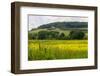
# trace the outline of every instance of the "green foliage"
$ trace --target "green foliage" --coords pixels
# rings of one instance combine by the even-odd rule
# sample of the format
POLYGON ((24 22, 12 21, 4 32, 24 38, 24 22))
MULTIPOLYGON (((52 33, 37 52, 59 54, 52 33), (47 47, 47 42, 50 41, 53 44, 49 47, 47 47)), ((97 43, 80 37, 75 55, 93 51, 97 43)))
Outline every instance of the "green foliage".
POLYGON ((63 33, 62 32, 59 36, 60 41, 61 40, 65 40, 66 38, 65 34, 63 33))
POLYGON ((29 32, 28 36, 30 41, 31 40, 33 39, 34 40, 38 39, 39 40, 62 40, 75 39, 87 39, 87 37, 83 31, 69 31, 68 33, 66 32, 61 32, 49 30, 50 31, 46 30, 42 30, 38 32, 30 32, 32 33, 29 32))
POLYGON ((38 33, 38 37, 37 38, 41 40, 48 39, 52 39, 50 40, 54 39, 58 39, 59 35, 59 32, 55 31, 39 31, 38 33))
POLYGON ((71 31, 69 35, 70 39, 84 39, 85 33, 81 31, 71 31))
POLYGON ((31 40, 32 38, 32 34, 30 33, 28 33, 28 39, 31 40))
POLYGON ((47 33, 49 32, 45 31, 39 31, 38 34, 38 39, 46 39, 47 37, 47 33))
POLYGON ((34 39, 38 39, 37 33, 28 33, 28 39, 30 40, 34 39))

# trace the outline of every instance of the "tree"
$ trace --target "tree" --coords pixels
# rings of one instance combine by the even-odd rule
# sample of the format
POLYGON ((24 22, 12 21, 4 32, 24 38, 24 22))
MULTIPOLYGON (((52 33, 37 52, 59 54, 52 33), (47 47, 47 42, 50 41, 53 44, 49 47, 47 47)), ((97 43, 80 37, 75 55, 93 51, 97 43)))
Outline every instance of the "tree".
POLYGON ((31 39, 29 40, 33 39, 37 39, 37 33, 28 33, 28 39, 31 39))
POLYGON ((58 39, 59 35, 59 32, 55 31, 49 31, 49 35, 51 35, 52 39, 58 39))
POLYGON ((63 34, 62 32, 59 36, 59 39, 64 40, 62 39, 66 39, 65 36, 64 32, 63 34))
POLYGON ((49 39, 47 40, 52 39, 58 39, 59 33, 60 32, 54 31, 39 31, 38 34, 38 39, 43 39, 41 40, 45 39, 49 39))
POLYGON ((85 33, 81 31, 71 31, 69 35, 70 39, 83 39, 85 35, 85 33))
POLYGON ((47 33, 49 32, 45 31, 39 31, 38 34, 38 39, 42 39, 42 40, 47 38, 47 33))

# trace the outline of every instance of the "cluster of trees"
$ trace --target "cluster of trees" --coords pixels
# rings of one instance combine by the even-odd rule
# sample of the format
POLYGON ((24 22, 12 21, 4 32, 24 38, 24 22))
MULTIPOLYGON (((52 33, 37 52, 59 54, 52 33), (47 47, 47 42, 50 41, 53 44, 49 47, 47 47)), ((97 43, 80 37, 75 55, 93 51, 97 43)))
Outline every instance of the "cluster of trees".
POLYGON ((67 35, 64 33, 63 32, 61 33, 57 31, 40 31, 37 33, 29 33, 28 36, 29 39, 34 39, 47 40, 45 39, 50 40, 55 40, 53 39, 60 40, 67 40, 72 39, 70 40, 77 39, 87 39, 87 37, 86 37, 84 32, 80 31, 70 31, 69 35, 67 35))

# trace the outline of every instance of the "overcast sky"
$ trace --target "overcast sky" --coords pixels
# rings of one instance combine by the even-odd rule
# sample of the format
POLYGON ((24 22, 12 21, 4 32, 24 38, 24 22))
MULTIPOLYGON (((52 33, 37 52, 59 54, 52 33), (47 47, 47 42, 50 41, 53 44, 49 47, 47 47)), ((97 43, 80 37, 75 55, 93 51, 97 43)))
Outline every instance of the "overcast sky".
POLYGON ((73 17, 69 17, 65 16, 67 17, 57 16, 49 16, 35 15, 29 15, 28 20, 29 20, 29 24, 27 25, 29 25, 29 29, 27 30, 31 30, 32 28, 36 28, 41 25, 50 23, 55 22, 76 22, 74 21, 81 22, 88 22, 88 18, 86 17, 80 17, 76 16, 78 17, 71 16, 73 17))

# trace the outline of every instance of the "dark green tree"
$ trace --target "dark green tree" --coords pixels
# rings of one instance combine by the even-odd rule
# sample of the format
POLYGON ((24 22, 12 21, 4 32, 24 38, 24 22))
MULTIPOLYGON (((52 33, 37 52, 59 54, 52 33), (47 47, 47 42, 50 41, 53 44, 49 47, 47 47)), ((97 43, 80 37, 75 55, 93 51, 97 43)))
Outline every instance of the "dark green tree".
POLYGON ((38 34, 38 39, 42 39, 41 40, 48 38, 47 37, 48 32, 46 31, 39 31, 38 34))
POLYGON ((85 33, 81 31, 71 31, 69 35, 70 39, 84 39, 85 33))
POLYGON ((28 38, 29 40, 33 39, 37 39, 38 38, 37 33, 28 33, 28 38))
POLYGON ((61 40, 66 39, 64 32, 63 34, 62 32, 59 36, 60 41, 61 40))

